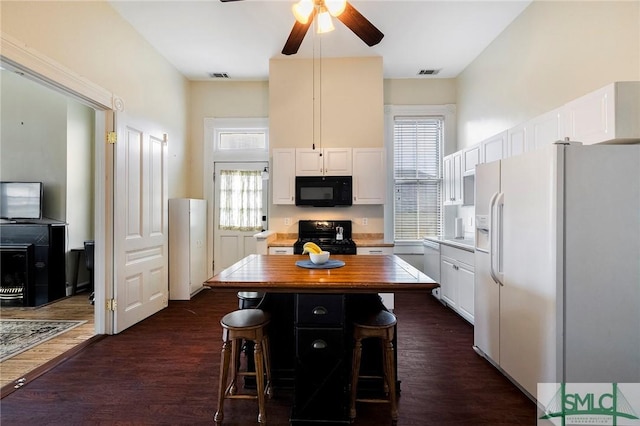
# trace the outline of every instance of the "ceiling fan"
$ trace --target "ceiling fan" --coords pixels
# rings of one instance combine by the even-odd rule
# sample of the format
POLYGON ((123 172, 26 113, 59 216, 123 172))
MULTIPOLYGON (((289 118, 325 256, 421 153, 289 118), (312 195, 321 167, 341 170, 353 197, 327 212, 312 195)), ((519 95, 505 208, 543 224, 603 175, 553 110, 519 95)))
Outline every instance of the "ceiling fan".
MULTIPOLYGON (((331 16, 335 17, 348 27, 361 39, 369 46, 373 46, 379 43, 385 35, 380 31, 348 2, 345 0, 300 0, 292 6, 292 12, 296 19, 294 25, 282 51, 286 55, 291 55, 297 52, 310 26, 315 18, 318 17, 317 28, 317 32, 320 33, 331 31, 334 29, 331 16)), ((220 0, 222 2, 239 1, 241 0, 220 0)))

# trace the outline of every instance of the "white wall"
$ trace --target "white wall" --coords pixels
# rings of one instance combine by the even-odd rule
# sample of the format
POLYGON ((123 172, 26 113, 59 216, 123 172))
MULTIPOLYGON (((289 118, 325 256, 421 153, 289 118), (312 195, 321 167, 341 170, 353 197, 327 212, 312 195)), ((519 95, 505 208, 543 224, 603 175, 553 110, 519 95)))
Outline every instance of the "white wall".
POLYGON ((93 195, 94 183, 94 110, 90 108, 73 101, 68 101, 67 129, 66 206, 67 204, 66 220, 68 224, 68 239, 67 243, 69 249, 82 247, 85 240, 93 239, 94 199, 93 195))
POLYGON ((44 183, 43 216, 64 221, 66 217, 67 109, 67 101, 65 97, 9 71, 0 71, 0 80, 1 113, 0 120, 0 180, 39 181, 44 183))
MULTIPOLYGON (((93 158, 94 110, 10 71, 1 71, 1 82, 2 114, 0 118, 0 180, 42 181, 44 185, 43 216, 67 222, 67 250, 83 246, 84 240, 93 239, 93 158)), ((72 279, 76 265, 67 259, 67 280, 72 279)))
POLYGON ((458 148, 464 148, 552 109, 614 81, 640 80, 640 1, 540 1, 536 0, 471 64, 458 77, 457 93, 458 117, 458 148))

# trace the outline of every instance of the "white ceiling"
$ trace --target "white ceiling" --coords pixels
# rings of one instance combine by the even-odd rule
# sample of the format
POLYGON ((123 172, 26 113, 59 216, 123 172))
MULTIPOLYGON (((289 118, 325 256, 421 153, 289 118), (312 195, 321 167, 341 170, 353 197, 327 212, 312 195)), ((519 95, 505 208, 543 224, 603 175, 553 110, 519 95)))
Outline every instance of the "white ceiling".
MULTIPOLYGON (((442 69, 436 78, 454 78, 462 71, 530 4, 531 0, 472 1, 390 0, 352 0, 351 4, 386 35, 378 45, 369 47, 338 20, 334 19, 335 31, 317 36, 311 26, 295 58, 383 56, 384 78, 435 78, 416 75, 422 69, 442 69)), ((249 0, 223 3, 217 0, 183 1, 178 0, 148 1, 111 0, 111 5, 158 51, 186 77, 191 80, 210 80, 209 72, 225 72, 234 80, 268 80, 269 58, 286 56, 280 53, 294 23, 291 7, 296 0, 249 0)))

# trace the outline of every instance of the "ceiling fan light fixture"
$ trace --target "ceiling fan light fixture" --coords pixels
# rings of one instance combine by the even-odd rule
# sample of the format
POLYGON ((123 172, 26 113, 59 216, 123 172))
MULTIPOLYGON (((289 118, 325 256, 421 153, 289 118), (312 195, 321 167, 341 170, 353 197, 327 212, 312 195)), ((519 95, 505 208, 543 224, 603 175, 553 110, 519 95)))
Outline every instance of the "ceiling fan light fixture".
POLYGON ((299 23, 303 24, 307 24, 315 6, 313 0, 301 0, 292 6, 292 11, 295 18, 299 23))
POLYGON ((329 32, 334 30, 335 28, 332 22, 331 15, 325 7, 322 7, 320 12, 318 16, 318 21, 317 32, 318 34, 329 32))
POLYGON ((343 13, 346 7, 346 0, 325 0, 324 3, 327 9, 332 16, 336 17, 343 13))

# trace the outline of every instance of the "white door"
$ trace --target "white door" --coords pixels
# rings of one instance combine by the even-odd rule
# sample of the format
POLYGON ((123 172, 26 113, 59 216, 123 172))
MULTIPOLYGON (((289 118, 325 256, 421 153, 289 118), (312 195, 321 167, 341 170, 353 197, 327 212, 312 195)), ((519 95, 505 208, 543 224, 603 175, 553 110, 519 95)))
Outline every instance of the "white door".
POLYGON ((114 333, 118 333, 166 307, 168 303, 168 256, 167 221, 168 217, 167 184, 167 156, 166 137, 151 123, 137 122, 119 113, 116 117, 118 139, 115 146, 114 165, 114 270, 114 333))
MULTIPOLYGON (((267 228, 268 184, 268 180, 262 180, 261 173, 268 166, 268 162, 237 163, 225 162, 217 162, 215 166, 214 188, 215 192, 214 200, 214 274, 216 274, 249 254, 256 253, 256 241, 253 235, 267 228), (259 214, 258 222, 251 226, 229 226, 221 223, 221 189, 223 187, 221 174, 233 171, 250 171, 257 174, 258 194, 254 195, 246 195, 250 198, 247 203, 256 201, 255 196, 259 197, 260 213, 254 211, 252 206, 249 214, 259 214)), ((225 189, 237 194, 243 189, 238 186, 225 189)))

